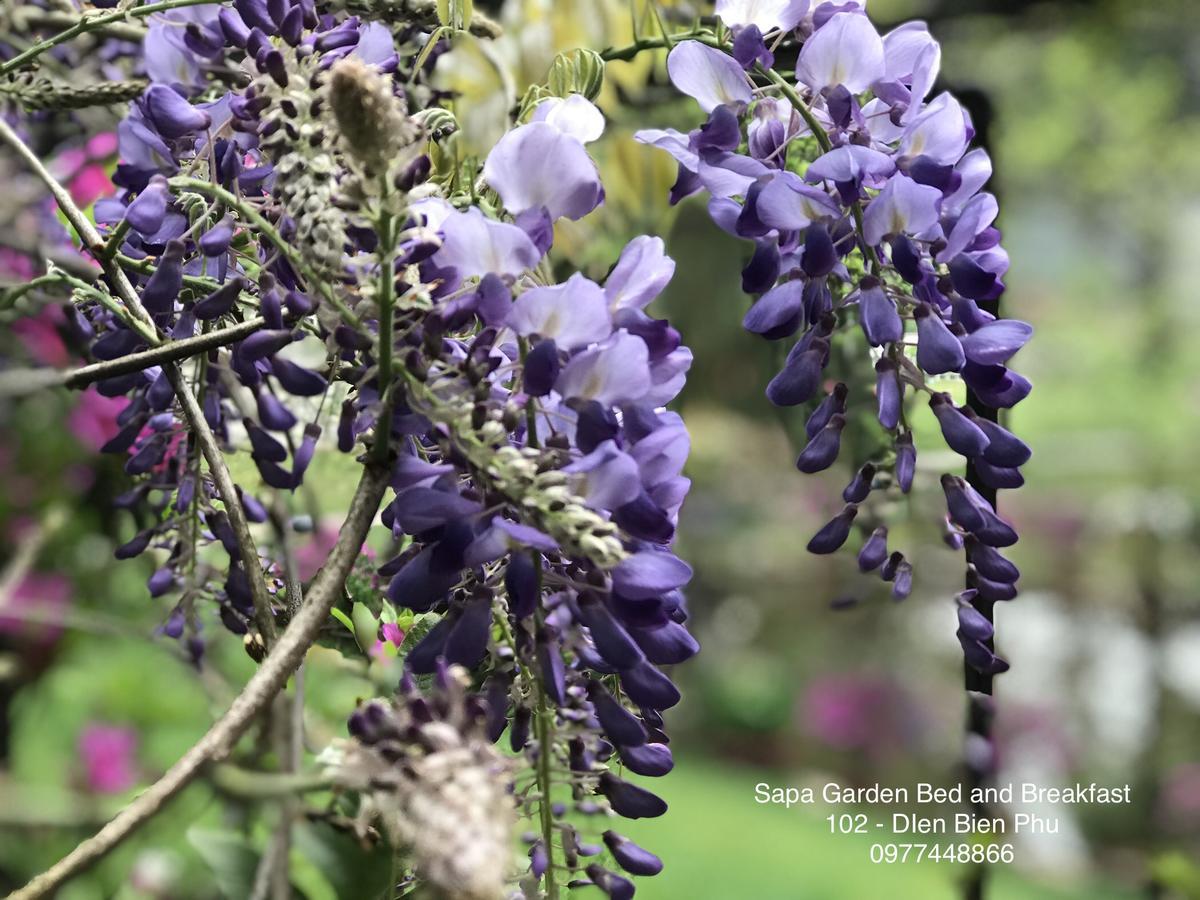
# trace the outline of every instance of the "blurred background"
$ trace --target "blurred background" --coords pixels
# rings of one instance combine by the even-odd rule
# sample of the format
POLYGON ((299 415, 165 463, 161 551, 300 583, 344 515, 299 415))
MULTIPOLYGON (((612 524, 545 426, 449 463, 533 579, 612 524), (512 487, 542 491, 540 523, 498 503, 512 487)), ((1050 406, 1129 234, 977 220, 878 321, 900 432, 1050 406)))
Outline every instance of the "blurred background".
MULTIPOLYGON (((880 31, 912 17, 925 18, 943 46, 942 84, 966 102, 995 161, 1005 243, 1014 261, 1002 310, 1038 329, 1016 365, 1036 386, 1008 424, 1035 448, 1024 489, 1000 500, 1023 537, 1011 555, 1023 572, 1021 597, 997 610, 999 649, 1014 668, 997 680, 1000 783, 1133 785, 1129 806, 1056 808, 1060 834, 1014 839, 1016 862, 997 872, 990 898, 1200 898, 1200 483, 1195 448, 1200 445, 1200 320, 1193 235, 1200 223, 1200 7, 1194 0, 1038 2, 1019 0, 870 0, 880 31)), ((658 57, 610 65, 602 105, 611 127, 594 149, 606 178, 608 205, 558 238, 570 262, 600 277, 632 234, 662 233, 679 265, 674 284, 651 311, 668 314, 698 358, 679 406, 693 433, 690 494, 678 549, 697 569, 688 600, 704 653, 676 672, 686 701, 670 715, 679 766, 660 786, 673 811, 631 830, 668 863, 663 876, 639 882, 639 897, 936 900, 958 896, 961 869, 947 864, 871 865, 871 836, 830 835, 825 805, 780 809, 754 803, 754 785, 957 783, 965 702, 952 596, 960 588, 961 564, 922 523, 937 519, 930 507, 899 530, 919 573, 915 593, 901 605, 855 572, 849 556, 817 560, 803 546, 832 510, 848 470, 807 478, 793 470, 789 428, 761 394, 775 363, 771 346, 742 332, 739 273, 748 249, 711 226, 701 201, 665 206, 674 166, 630 138, 637 127, 694 127, 700 113, 671 92, 658 57), (836 611, 829 600, 852 597, 859 603, 836 611)), ((145 593, 149 563, 112 561, 129 523, 104 512, 127 486, 117 464, 94 453, 113 428, 110 403, 92 392, 37 399, 6 410, 0 433, 0 535, 0 888, 20 884, 94 829, 197 738, 254 665, 215 625, 198 670, 186 649, 155 635, 170 609, 145 593)), ((214 836, 239 809, 229 786, 201 783, 105 864, 61 893, 66 898, 238 896, 210 874, 247 847, 214 836)), ((556 50, 629 41, 629 5, 615 0, 520 0, 491 6, 507 33, 483 54, 462 46, 447 69, 482 147, 507 106, 495 89, 494 65, 505 67, 517 91, 542 78, 556 50)), ((0 265, 8 282, 23 277, 24 253, 57 224, 0 158, 7 194, 0 209, 0 265)), ((311 656, 308 680, 316 739, 339 734, 346 712, 369 686, 332 651, 311 656)), ((83 204, 105 193, 114 144, 103 137, 63 145, 54 164, 83 204)), ((71 360, 49 310, 17 320, 5 311, 4 354, 53 366, 71 360)), ((337 519, 351 475, 330 449, 306 499, 337 519)), ((302 846, 296 863, 317 897, 332 877, 302 846)), ((668 15, 688 16, 696 10, 666 3, 668 15)))

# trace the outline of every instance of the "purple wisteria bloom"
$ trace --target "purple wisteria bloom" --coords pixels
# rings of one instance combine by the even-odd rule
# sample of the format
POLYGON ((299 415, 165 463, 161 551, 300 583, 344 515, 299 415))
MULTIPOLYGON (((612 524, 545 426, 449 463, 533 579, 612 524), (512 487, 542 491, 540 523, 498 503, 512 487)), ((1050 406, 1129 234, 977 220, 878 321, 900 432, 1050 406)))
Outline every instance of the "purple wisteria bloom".
MULTIPOLYGON (((746 330, 771 340, 792 342, 781 369, 766 387, 774 405, 804 407, 807 441, 796 462, 802 472, 830 469, 844 449, 841 436, 854 404, 867 405, 884 432, 885 451, 852 461, 859 472, 844 491, 846 505, 808 544, 813 553, 830 553, 842 546, 856 527, 868 533, 859 550, 859 568, 880 574, 898 600, 912 591, 912 565, 899 550, 888 553, 886 531, 878 531, 878 516, 857 517, 858 506, 913 489, 918 458, 908 415, 911 401, 924 392, 947 445, 969 463, 976 484, 992 489, 1018 487, 1028 448, 983 412, 1013 406, 1029 393, 1030 383, 1007 366, 1033 334, 1027 323, 997 318, 992 305, 1003 291, 1009 260, 999 241, 997 199, 984 189, 993 168, 985 150, 969 147, 975 133, 968 113, 950 93, 930 96, 940 68, 941 50, 923 22, 908 22, 881 36, 861 3, 751 2, 718 2, 717 13, 733 33, 721 47, 711 39, 681 41, 668 56, 668 73, 677 89, 697 101, 705 118, 692 132, 641 130, 636 139, 669 153, 680 167, 670 201, 707 191, 709 213, 721 229, 752 244, 741 283, 754 300, 742 323, 746 330), (794 93, 784 93, 760 71, 770 65, 763 53, 795 53, 794 93), (855 375, 845 360, 872 347, 873 396, 845 387, 855 375), (971 400, 966 406, 952 400, 945 378, 963 381, 971 400)), ((975 604, 1011 599, 1015 577, 998 587, 975 565, 983 547, 1006 546, 1016 535, 980 493, 955 481, 946 490, 955 545, 965 548, 975 604)), ((964 643, 968 661, 995 672, 995 659, 964 643)))

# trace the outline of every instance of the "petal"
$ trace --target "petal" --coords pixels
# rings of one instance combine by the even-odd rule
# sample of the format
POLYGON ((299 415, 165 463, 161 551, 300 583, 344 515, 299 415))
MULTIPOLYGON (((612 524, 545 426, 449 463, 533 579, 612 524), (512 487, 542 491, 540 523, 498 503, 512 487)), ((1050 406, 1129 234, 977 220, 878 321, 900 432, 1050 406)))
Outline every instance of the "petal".
POLYGON ((623 308, 642 309, 659 295, 673 277, 676 267, 674 261, 665 254, 665 246, 661 237, 641 235, 635 238, 625 246, 617 263, 605 281, 604 288, 611 313, 623 308))
POLYGON ((865 15, 847 12, 834 16, 805 42, 799 55, 796 72, 798 79, 815 91, 842 85, 853 94, 861 93, 886 73, 883 40, 865 15))
POLYGON ((942 196, 941 191, 933 187, 919 184, 907 176, 896 174, 868 205, 864 215, 864 237, 870 245, 878 245, 886 236, 905 234, 917 236, 935 225, 939 217, 938 209, 942 196))
POLYGON ((604 116, 597 107, 581 94, 572 94, 565 99, 554 97, 545 99, 535 107, 531 121, 548 123, 563 133, 574 138, 583 145, 601 137, 605 128, 604 116))
POLYGON ((473 208, 465 212, 451 212, 442 224, 443 245, 432 258, 438 267, 455 269, 462 278, 481 277, 492 274, 514 278, 536 265, 542 256, 524 231, 516 226, 487 219, 480 210, 473 208))
POLYGON ((686 584, 692 578, 692 570, 687 564, 670 553, 658 551, 643 551, 629 556, 614 568, 612 574, 614 589, 623 596, 632 599, 652 599, 686 584))
POLYGON ((759 28, 764 34, 775 29, 790 30, 796 27, 808 12, 811 0, 717 0, 715 12, 727 26, 753 25, 759 28))
POLYGON ((603 200, 603 191, 595 164, 578 140, 546 122, 534 122, 509 131, 489 153, 483 169, 483 178, 500 196, 506 208, 514 214, 541 207, 546 208, 554 219, 565 217, 578 220, 590 212, 603 200))
POLYGON ((606 406, 627 402, 637 402, 649 389, 651 384, 648 349, 643 341, 622 330, 611 339, 600 346, 583 351, 571 359, 559 377, 556 388, 563 397, 595 400, 606 406))
POLYGON ((734 59, 723 52, 698 41, 683 41, 672 50, 667 60, 667 69, 672 82, 678 90, 696 99, 706 113, 721 105, 748 104, 752 98, 751 88, 741 67, 734 59))
POLYGON ((506 324, 522 336, 538 335, 554 340, 557 345, 569 351, 604 339, 612 332, 612 325, 605 293, 598 285, 577 272, 567 282, 558 285, 532 288, 516 299, 506 319, 506 324))

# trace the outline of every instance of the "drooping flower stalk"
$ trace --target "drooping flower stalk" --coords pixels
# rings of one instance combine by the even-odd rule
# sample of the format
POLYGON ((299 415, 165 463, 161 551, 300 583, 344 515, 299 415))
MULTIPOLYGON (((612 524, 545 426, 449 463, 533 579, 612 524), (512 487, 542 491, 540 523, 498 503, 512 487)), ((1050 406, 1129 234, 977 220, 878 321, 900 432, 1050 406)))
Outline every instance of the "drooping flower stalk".
MULTIPOLYGON (((196 647, 204 624, 215 615, 270 672, 274 691, 301 656, 350 571, 340 542, 336 569, 312 582, 302 607, 285 568, 241 539, 232 508, 256 525, 270 518, 260 494, 284 496, 301 486, 335 409, 337 447, 361 457, 374 482, 384 467, 395 495, 382 512, 394 553, 380 565, 360 563, 391 604, 429 625, 403 654, 407 675, 398 695, 357 712, 335 773, 360 794, 364 818, 381 812, 395 841, 412 848, 412 875, 461 896, 492 896, 516 878, 528 896, 557 896, 567 882, 595 884, 614 898, 633 895, 632 875, 656 875, 662 862, 607 826, 609 818, 659 816, 667 805, 614 770, 656 778, 673 768, 661 713, 681 699, 662 667, 696 654, 682 591, 692 572, 670 549, 688 482, 680 473, 690 445, 681 419, 664 408, 682 387, 692 357, 671 325, 645 313, 675 271, 658 238, 635 237, 601 283, 579 272, 556 284, 549 261, 557 219, 581 219, 603 201, 603 187, 586 145, 602 135, 605 118, 592 103, 603 75, 597 57, 577 53, 523 103, 520 118, 475 171, 438 147, 455 123, 426 79, 443 32, 422 16, 388 28, 305 2, 240 0, 230 5, 162 4, 147 19, 144 68, 150 83, 120 125, 119 193, 95 205, 101 234, 87 244, 129 296, 111 296, 106 284, 75 286, 73 323, 95 362, 67 380, 93 379, 103 394, 128 400, 107 451, 121 455, 134 485, 123 504, 142 525, 117 556, 156 558, 148 592, 173 604, 161 631, 196 647), (512 872, 501 829, 468 871, 429 834, 458 830, 449 846, 467 847, 477 825, 525 817, 538 827, 527 872, 512 872), (216 453, 249 453, 261 484, 227 485, 201 460, 190 415, 204 423, 216 453), (483 817, 455 800, 467 775, 492 798, 483 817), (515 774, 490 746, 506 731, 522 765, 515 774), (423 676, 435 677, 433 695, 416 688, 423 676)), ((148 807, 38 882, 49 890, 154 812, 148 807)), ((190 761, 154 796, 161 805, 204 760, 190 761)), ((361 540, 371 514, 355 503, 353 534, 361 540)), ((222 745, 249 722, 244 702, 222 745)))

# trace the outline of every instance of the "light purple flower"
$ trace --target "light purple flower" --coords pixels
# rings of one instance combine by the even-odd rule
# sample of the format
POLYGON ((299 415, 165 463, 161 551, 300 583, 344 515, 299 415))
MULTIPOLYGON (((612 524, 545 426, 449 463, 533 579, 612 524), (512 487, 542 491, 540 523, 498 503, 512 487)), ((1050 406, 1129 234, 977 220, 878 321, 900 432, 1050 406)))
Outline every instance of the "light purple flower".
POLYGON ((665 288, 673 276, 676 268, 675 262, 665 254, 664 243, 660 237, 641 235, 633 239, 625 246, 617 263, 605 281, 604 290, 611 313, 624 308, 641 309, 654 300, 665 288))
POLYGON ((777 175, 764 187, 759 195, 756 208, 759 219, 770 227, 782 230, 797 230, 823 218, 839 216, 839 209, 829 194, 805 184, 795 173, 785 172, 777 175))
POLYGON ((620 449, 613 440, 607 440, 598 445, 592 452, 566 467, 562 471, 574 476, 570 481, 572 489, 583 498, 589 506, 599 509, 614 510, 636 498, 641 493, 641 483, 638 464, 634 458, 620 449))
POLYGON ((936 225, 939 217, 938 208, 942 194, 937 188, 919 184, 906 176, 896 175, 868 205, 864 214, 864 237, 870 245, 877 245, 888 235, 919 235, 936 225))
POLYGON ((651 386, 648 349, 644 341, 622 330, 602 344, 581 352, 568 362, 555 385, 556 389, 564 398, 594 400, 609 406, 641 400, 651 386))
POLYGON ((942 93, 927 105, 923 111, 911 121, 906 130, 897 152, 899 156, 909 158, 925 156, 942 165, 954 165, 961 159, 966 149, 970 135, 969 120, 965 110, 950 93, 942 93))
POLYGON ((748 104, 753 97, 750 85, 741 67, 733 58, 721 51, 700 42, 691 40, 679 43, 670 53, 667 64, 668 73, 674 86, 683 93, 694 98, 707 114, 720 105, 748 104))
POLYGON ((773 29, 790 30, 796 27, 808 12, 811 0, 717 0, 715 10, 716 14, 728 27, 752 25, 757 27, 765 34, 773 29))
POLYGON ((435 265, 456 270, 462 278, 481 277, 490 273, 512 278, 537 265, 542 255, 524 232, 516 226, 487 218, 476 207, 463 212, 452 211, 441 224, 443 245, 432 258, 435 265))
POLYGON ((590 213, 603 200, 603 190, 596 167, 579 140, 547 122, 534 122, 512 130, 501 139, 488 155, 483 171, 484 179, 500 196, 507 210, 515 215, 532 209, 545 208, 553 219, 564 217, 576 220, 590 213))
POLYGON ((560 348, 573 350, 604 339, 612 332, 612 325, 604 289, 577 272, 565 283, 552 286, 536 287, 523 293, 513 304, 505 323, 522 336, 538 335, 553 339, 560 348))
POLYGON ((834 16, 811 36, 803 45, 797 64, 797 78, 816 92, 841 85, 853 94, 861 93, 886 74, 885 57, 883 40, 866 16, 853 13, 843 13, 834 16))

